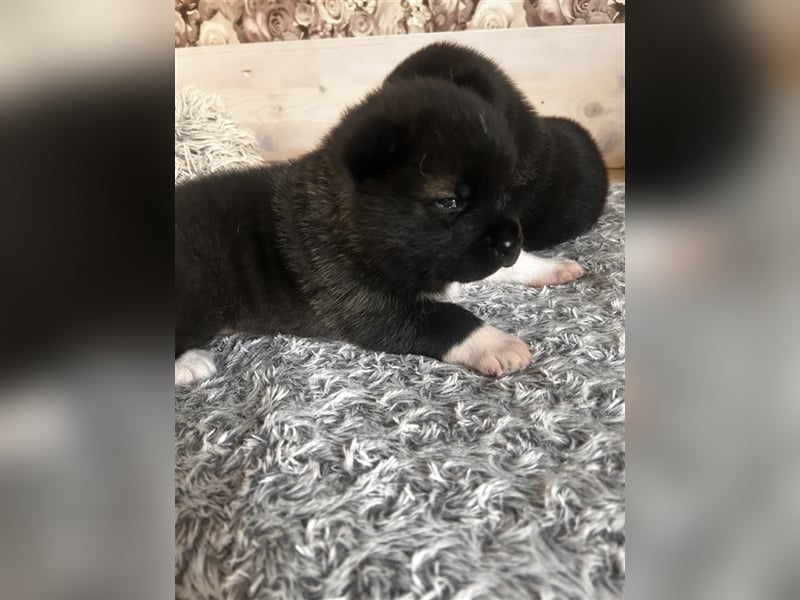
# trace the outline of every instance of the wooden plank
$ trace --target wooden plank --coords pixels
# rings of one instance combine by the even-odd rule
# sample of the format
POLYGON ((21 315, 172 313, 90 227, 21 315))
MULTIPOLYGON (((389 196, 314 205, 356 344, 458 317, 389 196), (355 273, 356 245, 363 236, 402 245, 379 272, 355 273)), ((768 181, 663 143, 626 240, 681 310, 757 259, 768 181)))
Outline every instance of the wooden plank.
POLYGON ((624 35, 625 25, 558 26, 458 32, 263 43, 175 49, 175 89, 190 85, 221 94, 235 119, 256 133, 269 160, 279 160, 297 155, 313 147, 336 120, 344 109, 380 83, 390 69, 413 51, 436 40, 448 40, 472 46, 499 62, 531 100, 540 114, 570 117, 583 124, 597 139, 610 168, 624 168, 624 35))
POLYGON ((625 169, 609 169, 608 176, 609 174, 609 183, 625 183, 625 169))

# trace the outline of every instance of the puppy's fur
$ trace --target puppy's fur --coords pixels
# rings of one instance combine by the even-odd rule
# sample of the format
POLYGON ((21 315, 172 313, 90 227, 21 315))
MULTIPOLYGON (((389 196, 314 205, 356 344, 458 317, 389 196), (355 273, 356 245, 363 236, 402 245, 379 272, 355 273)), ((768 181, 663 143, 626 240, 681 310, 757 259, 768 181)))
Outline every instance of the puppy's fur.
POLYGON ((473 367, 487 374, 498 374, 524 367, 532 359, 527 344, 487 326, 461 306, 431 300, 453 281, 475 281, 514 263, 520 251, 521 229, 505 194, 516 171, 516 145, 505 120, 484 98, 446 81, 422 78, 388 83, 350 110, 315 150, 294 161, 192 180, 176 189, 176 355, 202 346, 223 329, 262 334, 275 332, 347 340, 367 348, 396 353, 418 353, 473 367), (480 329, 481 344, 464 343, 480 329))
MULTIPOLYGON (((448 44, 433 44, 408 58, 390 74, 382 87, 349 111, 315 150, 294 161, 202 178, 176 188, 176 356, 204 345, 218 332, 282 333, 342 339, 379 351, 424 354, 495 376, 522 368, 533 359, 527 344, 488 325, 456 304, 438 301, 453 282, 469 282, 492 276, 499 281, 520 281, 531 284, 569 281, 583 273, 574 261, 548 262, 527 256, 516 264, 522 247, 532 251, 569 239, 591 227, 602 209, 608 186, 603 161, 588 133, 570 120, 540 118, 498 66, 476 52, 448 44)), ((208 357, 190 353, 176 364, 176 382, 189 383, 196 372, 208 376, 208 357)))

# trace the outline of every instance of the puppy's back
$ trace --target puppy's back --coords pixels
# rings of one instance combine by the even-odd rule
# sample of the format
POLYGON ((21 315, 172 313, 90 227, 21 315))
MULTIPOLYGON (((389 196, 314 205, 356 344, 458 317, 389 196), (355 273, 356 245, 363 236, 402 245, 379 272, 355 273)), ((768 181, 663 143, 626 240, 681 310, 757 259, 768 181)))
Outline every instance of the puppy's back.
POLYGON ((467 47, 446 42, 438 42, 422 48, 405 59, 387 76, 386 81, 419 77, 428 77, 448 80, 463 88, 473 91, 512 119, 521 117, 521 112, 534 114, 534 109, 504 71, 493 61, 477 51, 467 47))

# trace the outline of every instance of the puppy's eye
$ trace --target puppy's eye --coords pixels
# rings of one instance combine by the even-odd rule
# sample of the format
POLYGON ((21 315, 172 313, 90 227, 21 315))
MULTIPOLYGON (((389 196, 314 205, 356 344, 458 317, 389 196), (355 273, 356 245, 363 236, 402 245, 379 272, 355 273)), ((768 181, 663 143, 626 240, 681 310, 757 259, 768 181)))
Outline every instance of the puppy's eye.
POLYGON ((459 211, 464 207, 464 202, 455 197, 448 197, 446 198, 437 199, 435 203, 438 209, 442 210, 441 211, 450 213, 459 211))

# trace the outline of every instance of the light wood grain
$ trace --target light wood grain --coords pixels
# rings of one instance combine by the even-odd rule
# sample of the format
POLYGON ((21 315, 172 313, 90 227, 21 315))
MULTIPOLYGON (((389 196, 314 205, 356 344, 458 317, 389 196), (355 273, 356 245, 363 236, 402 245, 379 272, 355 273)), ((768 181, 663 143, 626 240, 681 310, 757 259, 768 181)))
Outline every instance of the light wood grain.
POLYGON ((175 89, 189 85, 221 94, 234 118, 258 136, 268 160, 279 160, 297 155, 314 147, 322 136, 337 120, 343 109, 377 86, 393 67, 413 51, 436 40, 448 40, 472 46, 494 59, 510 74, 541 114, 571 117, 581 123, 594 135, 610 168, 621 168, 625 165, 624 126, 624 25, 545 27, 429 34, 263 43, 175 49, 175 89))
POLYGON ((625 169, 609 169, 609 183, 625 183, 625 169))

